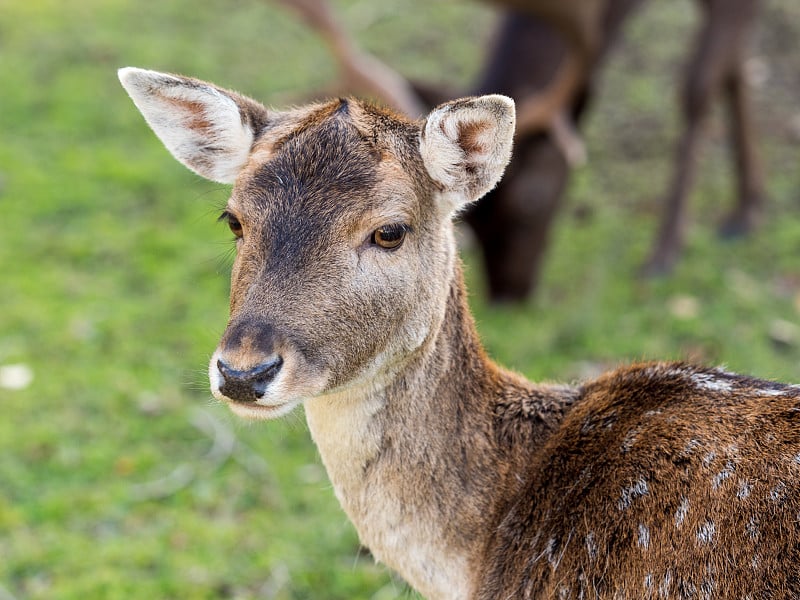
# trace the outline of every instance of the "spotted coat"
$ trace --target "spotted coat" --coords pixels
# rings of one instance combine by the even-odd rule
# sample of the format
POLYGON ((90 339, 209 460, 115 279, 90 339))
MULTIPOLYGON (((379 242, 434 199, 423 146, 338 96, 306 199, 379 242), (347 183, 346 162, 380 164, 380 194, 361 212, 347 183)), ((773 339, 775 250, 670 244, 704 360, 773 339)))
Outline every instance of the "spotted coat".
POLYGON ((544 445, 532 457, 525 486, 498 524, 498 534, 492 541, 482 598, 633 598, 795 598, 800 597, 800 388, 679 363, 633 365, 608 374, 580 388, 569 412, 544 445))

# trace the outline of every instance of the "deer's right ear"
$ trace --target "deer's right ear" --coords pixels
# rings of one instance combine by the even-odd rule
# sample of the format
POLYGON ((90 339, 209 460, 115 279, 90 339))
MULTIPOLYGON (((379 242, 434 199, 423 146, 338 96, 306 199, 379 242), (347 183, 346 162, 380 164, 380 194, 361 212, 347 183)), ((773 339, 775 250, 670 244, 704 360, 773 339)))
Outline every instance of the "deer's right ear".
POLYGON ((420 139, 420 150, 423 161, 430 176, 442 189, 450 210, 457 210, 466 204, 477 200, 493 188, 500 179, 510 159, 515 125, 515 109, 513 100, 505 96, 491 95, 452 101, 439 106, 432 111, 425 122, 420 139))
POLYGON ((200 175, 217 182, 231 184, 248 159, 257 132, 265 126, 268 120, 267 109, 255 101, 198 80, 152 71, 128 67, 118 71, 120 81, 149 125, 171 153, 182 163, 200 175))

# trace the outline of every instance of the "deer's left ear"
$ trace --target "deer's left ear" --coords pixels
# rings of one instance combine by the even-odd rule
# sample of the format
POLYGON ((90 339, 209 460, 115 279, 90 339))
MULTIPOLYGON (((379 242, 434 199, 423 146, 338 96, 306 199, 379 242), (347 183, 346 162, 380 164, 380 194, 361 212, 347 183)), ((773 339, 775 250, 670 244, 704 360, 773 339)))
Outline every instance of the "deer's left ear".
POLYGON ((267 109, 255 101, 198 80, 147 70, 128 67, 118 71, 120 81, 152 129, 176 159, 203 177, 222 183, 233 183, 249 157, 255 136, 268 122, 267 109))
POLYGON ((442 187, 443 195, 452 205, 449 210, 456 210, 466 204, 477 200, 494 187, 500 179, 510 159, 515 125, 515 109, 513 99, 500 95, 489 95, 452 101, 439 106, 432 111, 425 122, 420 139, 420 153, 431 178, 442 187))

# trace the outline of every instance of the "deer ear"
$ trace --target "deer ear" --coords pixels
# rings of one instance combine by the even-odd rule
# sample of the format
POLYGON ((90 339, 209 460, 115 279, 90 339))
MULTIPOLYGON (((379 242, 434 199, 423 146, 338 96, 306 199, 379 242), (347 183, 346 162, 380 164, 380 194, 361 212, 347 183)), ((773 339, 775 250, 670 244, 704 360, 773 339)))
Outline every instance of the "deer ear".
POLYGON ((431 178, 442 187, 444 193, 454 204, 450 210, 455 210, 467 203, 476 201, 496 185, 510 159, 515 125, 515 111, 513 99, 500 95, 490 95, 453 101, 438 106, 428 116, 421 133, 420 146, 421 156, 431 178))
POLYGON ((268 110, 257 102, 198 80, 146 70, 128 67, 117 71, 120 81, 149 125, 175 158, 199 175, 220 183, 232 183, 248 159, 255 136, 268 122, 268 110))

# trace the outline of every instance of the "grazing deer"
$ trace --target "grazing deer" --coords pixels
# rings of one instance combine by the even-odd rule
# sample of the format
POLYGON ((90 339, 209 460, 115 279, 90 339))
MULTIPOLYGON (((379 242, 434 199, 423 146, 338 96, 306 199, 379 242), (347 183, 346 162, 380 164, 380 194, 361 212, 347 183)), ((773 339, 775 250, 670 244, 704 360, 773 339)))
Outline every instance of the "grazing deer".
MULTIPOLYGON (((465 219, 474 230, 484 256, 491 299, 517 301, 528 297, 535 289, 550 229, 569 176, 570 165, 584 161, 583 145, 575 132, 605 56, 619 34, 622 25, 642 0, 495 0, 491 3, 510 9, 503 19, 482 75, 470 94, 497 92, 514 97, 518 103, 517 149, 506 177, 488 197, 465 213, 465 219)), ((686 202, 692 183, 703 125, 714 101, 723 95, 729 110, 738 198, 736 207, 724 221, 720 232, 726 236, 745 234, 755 227, 761 214, 764 194, 763 176, 754 140, 751 103, 745 75, 746 52, 761 0, 698 0, 703 19, 687 69, 682 105, 685 127, 675 155, 675 171, 666 196, 659 234, 642 272, 652 275, 669 272, 679 257, 686 220, 686 202)), ((411 116, 422 115, 421 106, 446 100, 447 91, 409 83, 395 71, 359 49, 334 16, 326 0, 278 0, 295 11, 327 40, 351 88, 365 91, 411 116)))
POLYGON ((308 424, 340 503, 374 556, 400 573, 418 591, 432 599, 579 598, 800 598, 800 388, 680 363, 649 363, 620 369, 576 386, 532 383, 494 364, 483 352, 467 303, 451 218, 495 186, 510 158, 514 126, 514 102, 498 95, 455 100, 437 107, 420 123, 350 98, 276 112, 240 95, 197 80, 133 68, 121 69, 120 80, 159 138, 180 162, 204 177, 234 186, 223 217, 236 238, 237 254, 231 276, 230 322, 210 363, 211 392, 241 417, 271 420, 304 405, 308 424))

